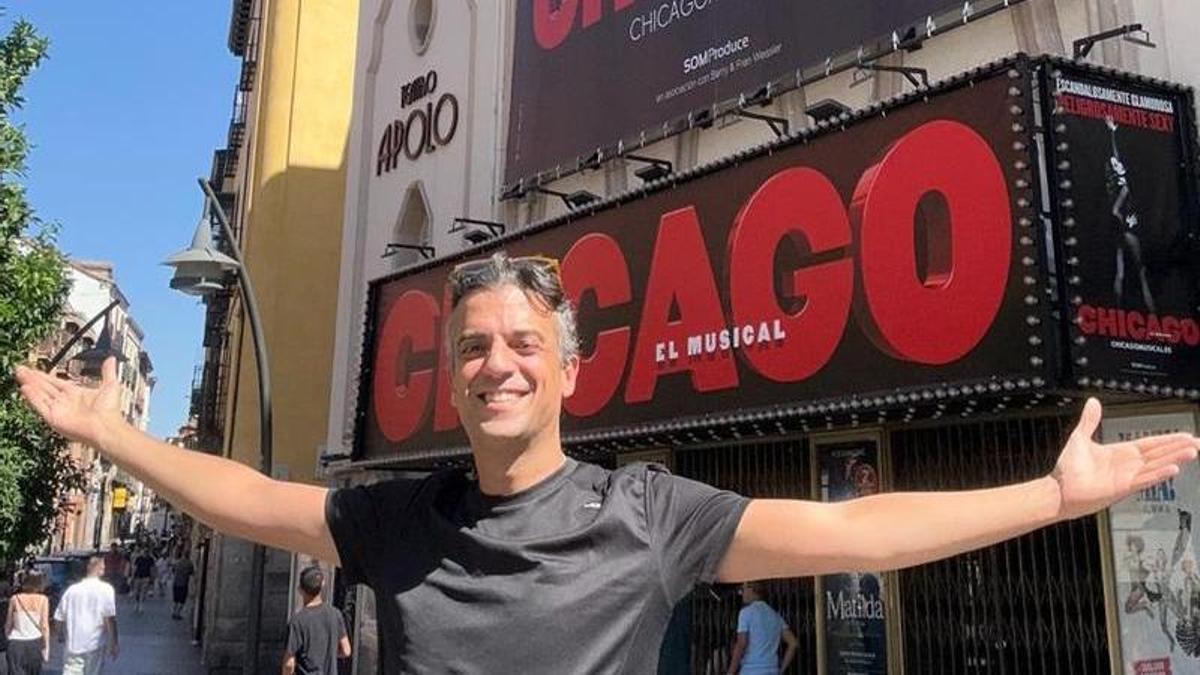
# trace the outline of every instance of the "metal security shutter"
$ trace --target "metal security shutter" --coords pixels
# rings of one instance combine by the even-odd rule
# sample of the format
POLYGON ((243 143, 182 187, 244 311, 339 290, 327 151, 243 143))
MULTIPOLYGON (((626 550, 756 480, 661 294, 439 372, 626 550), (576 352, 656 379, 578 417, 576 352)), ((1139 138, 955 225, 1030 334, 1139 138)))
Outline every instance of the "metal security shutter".
MULTIPOLYGON (((811 484, 805 444, 800 440, 770 441, 689 449, 675 452, 674 469, 677 474, 752 497, 765 498, 808 498, 811 484)), ((735 637, 740 599, 733 586, 716 586, 711 588, 698 588, 692 595, 692 614, 691 673, 700 674, 727 672, 731 647, 735 637)), ((795 663, 788 669, 789 673, 814 674, 816 669, 814 586, 812 577, 771 581, 767 587, 767 602, 784 617, 800 642, 795 663)))
MULTIPOLYGON (((899 572, 905 668, 909 674, 1008 673, 1067 674, 1108 672, 1109 664, 1099 538, 1094 517, 1053 526, 987 549, 899 572)), ((981 488, 1036 478, 1050 471, 1070 428, 1062 418, 1019 419, 894 432, 891 436, 893 477, 896 490, 949 490, 981 488)))

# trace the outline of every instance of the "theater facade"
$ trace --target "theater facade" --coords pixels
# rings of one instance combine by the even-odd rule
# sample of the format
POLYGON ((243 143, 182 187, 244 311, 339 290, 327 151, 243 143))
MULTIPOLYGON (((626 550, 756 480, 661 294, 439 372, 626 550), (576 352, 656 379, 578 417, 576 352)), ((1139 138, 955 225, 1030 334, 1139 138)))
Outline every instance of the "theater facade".
MULTIPOLYGON (((679 474, 752 496, 836 501, 883 491, 971 489, 1030 479, 1048 473, 1085 397, 1098 396, 1106 404, 1105 441, 1172 429, 1196 431, 1200 380, 1200 260, 1194 105, 1190 89, 1054 57, 1016 55, 685 171, 676 172, 521 229, 371 280, 360 311, 359 370, 350 376, 347 455, 329 467, 330 480, 343 486, 470 463, 469 449, 450 401, 443 341, 449 304, 443 285, 452 266, 503 249, 514 255, 548 255, 561 260, 563 283, 577 307, 583 341, 578 391, 564 403, 563 437, 571 455, 610 467, 633 461, 659 461, 679 474)), ((951 559, 902 571, 772 581, 767 596, 801 638, 796 673, 1022 673, 1195 672, 1200 669, 1200 588, 1190 514, 1200 508, 1200 473, 1195 468, 1096 517, 1067 522, 951 559)), ((732 587, 700 587, 678 609, 663 648, 663 672, 725 672, 739 603, 732 587)), ((340 601, 356 616, 357 672, 372 672, 380 651, 369 590, 340 587, 340 601)), ((428 134, 452 142, 449 117, 428 134)))

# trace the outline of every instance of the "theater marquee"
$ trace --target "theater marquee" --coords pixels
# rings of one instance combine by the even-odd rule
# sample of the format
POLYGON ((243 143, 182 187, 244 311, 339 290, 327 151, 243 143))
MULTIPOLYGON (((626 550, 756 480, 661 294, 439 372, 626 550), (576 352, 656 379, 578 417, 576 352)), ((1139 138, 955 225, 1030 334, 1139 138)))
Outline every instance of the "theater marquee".
MULTIPOLYGON (((607 202, 586 215, 574 214, 468 254, 478 258, 503 245, 511 254, 547 254, 561 258, 565 287, 578 305, 584 352, 577 392, 565 402, 564 432, 568 440, 611 430, 637 430, 685 419, 716 423, 747 410, 784 409, 816 401, 861 401, 877 394, 916 392, 955 383, 1042 383, 1049 375, 1055 343, 1040 243, 1031 117, 1031 72, 1027 61, 1014 60, 850 123, 844 131, 816 133, 708 168, 667 189, 607 202)), ((449 397, 449 376, 441 345, 449 306, 443 287, 447 272, 463 255, 416 268, 372 285, 356 451, 359 457, 403 456, 466 444, 449 397)))

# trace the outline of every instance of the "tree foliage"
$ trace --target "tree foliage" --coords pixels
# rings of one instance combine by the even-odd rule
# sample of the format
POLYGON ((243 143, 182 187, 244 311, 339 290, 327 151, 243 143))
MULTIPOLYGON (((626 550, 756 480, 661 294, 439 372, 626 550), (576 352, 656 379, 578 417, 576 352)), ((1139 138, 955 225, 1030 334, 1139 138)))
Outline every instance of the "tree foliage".
POLYGON ((27 78, 47 54, 48 42, 30 23, 20 20, 11 23, 0 40, 0 560, 12 561, 46 537, 60 509, 65 491, 81 485, 81 474, 67 454, 65 441, 54 433, 21 402, 12 375, 15 365, 25 361, 34 347, 57 327, 69 288, 65 260, 55 246, 53 229, 40 222, 28 203, 22 183, 29 144, 22 127, 12 122, 11 114, 22 106, 21 90, 27 78))

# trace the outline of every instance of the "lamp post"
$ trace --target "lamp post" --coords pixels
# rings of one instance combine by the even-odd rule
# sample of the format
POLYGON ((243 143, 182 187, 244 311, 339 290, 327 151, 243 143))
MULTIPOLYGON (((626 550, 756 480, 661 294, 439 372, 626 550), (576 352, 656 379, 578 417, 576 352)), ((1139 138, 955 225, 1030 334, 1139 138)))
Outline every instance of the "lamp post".
MULTIPOLYGON (((205 209, 190 247, 168 258, 163 264, 176 268, 169 287, 193 295, 208 295, 225 289, 224 281, 227 271, 235 271, 243 292, 243 301, 254 341, 260 400, 260 471, 268 476, 272 476, 272 425, 269 369, 265 341, 256 298, 241 252, 226 215, 209 183, 202 178, 197 180, 205 195, 205 209), (223 254, 213 246, 209 213, 215 216, 221 228, 223 239, 232 256, 223 254)), ((261 612, 265 558, 265 547, 256 543, 252 551, 250 600, 247 633, 247 649, 243 666, 244 673, 256 673, 261 629, 261 612)))
MULTIPOLYGON (((73 345, 83 337, 90 328, 103 317, 106 321, 102 330, 100 338, 92 349, 86 350, 75 356, 72 360, 80 359, 84 361, 85 366, 90 366, 89 360, 94 361, 95 354, 89 353, 107 346, 111 351, 111 334, 107 319, 111 310, 120 303, 120 299, 115 299, 75 332, 70 338, 53 356, 45 368, 46 372, 52 371, 65 356, 73 345), (102 344, 107 336, 107 342, 102 344)), ((110 355, 114 356, 120 360, 124 358, 123 352, 117 351, 111 354, 105 354, 98 360, 101 366, 105 357, 110 355)))
MULTIPOLYGON (((120 300, 115 299, 77 330, 49 361, 45 368, 45 372, 52 372, 66 355, 74 344, 80 340, 93 325, 103 318, 104 324, 96 343, 91 347, 80 352, 72 357, 71 361, 81 363, 80 376, 84 378, 100 378, 103 364, 110 356, 122 362, 126 358, 122 350, 115 347, 109 317, 111 310, 119 304, 120 300)), ((94 514, 93 537, 94 548, 99 552, 102 542, 103 522, 106 514, 105 505, 107 467, 104 466, 105 462, 101 458, 100 463, 102 471, 97 490, 94 514)))

